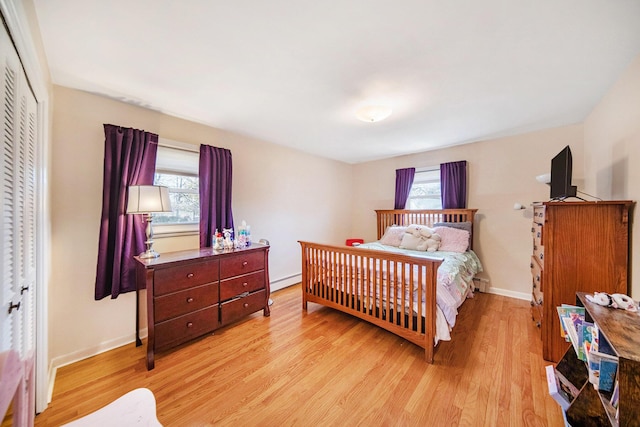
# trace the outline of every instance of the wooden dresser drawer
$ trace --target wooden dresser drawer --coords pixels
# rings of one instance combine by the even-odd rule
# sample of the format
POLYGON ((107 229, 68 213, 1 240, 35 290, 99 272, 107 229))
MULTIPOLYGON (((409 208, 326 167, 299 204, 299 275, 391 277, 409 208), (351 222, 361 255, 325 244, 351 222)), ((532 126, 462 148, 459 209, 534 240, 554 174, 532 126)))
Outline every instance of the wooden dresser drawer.
POLYGON ((265 257, 263 252, 250 252, 244 253, 240 252, 239 254, 229 257, 220 260, 220 279, 222 279, 245 274, 259 270, 263 270, 265 257))
POLYGON ((542 247, 543 245, 543 226, 539 224, 534 222, 532 226, 532 233, 534 248, 537 246, 542 247))
POLYGON ((543 287, 543 283, 542 268, 537 261, 535 257, 532 257, 530 261, 531 272, 533 284, 533 292, 539 293, 542 297, 543 287))
POLYGON ((219 317, 218 308, 220 307, 216 305, 162 322, 155 324, 155 350, 159 350, 172 347, 185 342, 214 330, 219 326, 219 317))
POLYGON ((220 301, 225 301, 246 292, 252 292, 265 288, 265 275, 264 270, 251 273, 227 279, 220 282, 220 301))
POLYGON ((544 205, 534 205, 533 210, 534 215, 533 216, 533 222, 544 226, 545 220, 546 209, 544 205))
MULTIPOLYGON (((534 237, 533 246, 533 257, 536 258, 541 267, 544 267, 544 247, 540 239, 535 239, 534 237)), ((542 231, 540 226, 540 237, 542 231)), ((535 228, 537 225, 533 227, 535 228)))
POLYGON ((221 304, 221 324, 228 324, 232 322, 264 308, 266 304, 266 290, 261 290, 240 298, 234 299, 221 304))
POLYGON ((157 296, 170 293, 200 285, 218 281, 219 269, 218 260, 215 261, 199 262, 180 265, 169 268, 157 269, 154 274, 154 295, 157 296))
POLYGON ((532 320, 535 322, 536 326, 540 328, 542 323, 543 310, 541 304, 537 304, 533 302, 532 301, 531 310, 532 320))
POLYGON ((161 296, 154 299, 154 311, 155 321, 159 322, 191 312, 196 311, 211 305, 217 305, 219 300, 218 295, 219 291, 217 282, 188 289, 174 293, 161 296))

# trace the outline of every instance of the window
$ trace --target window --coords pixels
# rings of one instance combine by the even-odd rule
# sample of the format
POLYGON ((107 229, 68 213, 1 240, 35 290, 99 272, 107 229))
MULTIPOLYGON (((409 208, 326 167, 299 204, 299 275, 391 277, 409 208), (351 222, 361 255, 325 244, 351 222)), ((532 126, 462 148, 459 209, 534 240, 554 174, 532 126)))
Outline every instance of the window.
POLYGON ((156 169, 154 184, 168 187, 172 208, 172 212, 154 214, 154 233, 159 234, 181 234, 185 233, 189 234, 199 232, 200 211, 199 196, 199 179, 198 175, 199 159, 199 154, 192 145, 167 140, 160 138, 156 161, 156 169))
POLYGON ((407 209, 442 209, 441 197, 440 176, 440 168, 435 169, 428 169, 416 171, 414 179, 407 203, 407 209))
POLYGON ((169 188, 169 193, 172 209, 172 213, 158 213, 153 221, 157 224, 198 223, 200 215, 199 204, 198 176, 191 176, 173 173, 162 173, 156 172, 154 181, 156 185, 161 185, 169 188))

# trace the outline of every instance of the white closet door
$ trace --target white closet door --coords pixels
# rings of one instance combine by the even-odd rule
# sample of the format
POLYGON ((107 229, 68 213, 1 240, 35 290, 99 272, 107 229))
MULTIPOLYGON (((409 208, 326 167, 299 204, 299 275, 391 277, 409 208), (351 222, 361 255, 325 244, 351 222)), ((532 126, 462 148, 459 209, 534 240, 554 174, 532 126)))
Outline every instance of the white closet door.
POLYGON ((2 215, 0 276, 2 280, 0 291, 1 350, 15 349, 24 359, 35 347, 36 237, 36 176, 37 106, 35 98, 29 87, 17 54, 4 26, 0 31, 0 59, 1 63, 0 88, 0 100, 2 104, 0 131, 1 144, 0 157, 0 210, 2 215))

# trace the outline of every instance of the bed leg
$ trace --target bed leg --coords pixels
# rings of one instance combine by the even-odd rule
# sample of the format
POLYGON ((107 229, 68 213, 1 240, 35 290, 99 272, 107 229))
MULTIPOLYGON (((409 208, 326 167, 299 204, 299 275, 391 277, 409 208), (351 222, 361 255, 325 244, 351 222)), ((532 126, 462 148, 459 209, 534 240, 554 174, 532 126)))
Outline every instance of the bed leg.
POLYGON ((430 364, 434 363, 433 362, 434 350, 433 342, 432 341, 430 347, 427 342, 427 344, 425 350, 425 361, 430 364))

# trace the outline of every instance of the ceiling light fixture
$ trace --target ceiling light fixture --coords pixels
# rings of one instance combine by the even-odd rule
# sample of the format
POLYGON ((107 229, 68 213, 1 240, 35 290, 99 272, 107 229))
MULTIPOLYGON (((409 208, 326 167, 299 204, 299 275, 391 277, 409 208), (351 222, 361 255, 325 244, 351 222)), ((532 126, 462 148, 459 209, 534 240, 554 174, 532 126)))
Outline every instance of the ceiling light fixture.
POLYGON ((360 120, 367 122, 377 122, 382 120, 388 117, 392 113, 392 109, 388 107, 382 106, 375 106, 366 106, 359 109, 356 113, 356 117, 360 120))

